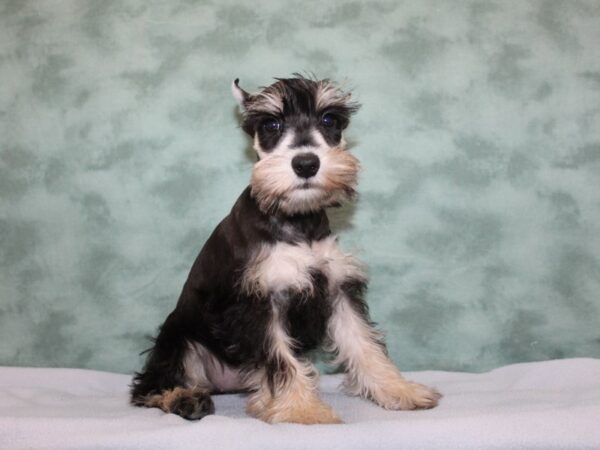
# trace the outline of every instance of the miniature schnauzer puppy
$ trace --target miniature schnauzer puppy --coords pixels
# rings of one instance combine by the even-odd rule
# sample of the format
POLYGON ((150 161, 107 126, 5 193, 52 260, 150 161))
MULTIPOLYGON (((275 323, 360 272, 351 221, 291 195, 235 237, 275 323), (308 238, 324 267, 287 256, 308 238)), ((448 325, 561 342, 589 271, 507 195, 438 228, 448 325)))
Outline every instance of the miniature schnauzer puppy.
POLYGON ((241 105, 243 130, 251 136, 258 158, 253 167, 250 184, 237 200, 230 213, 214 230, 195 261, 177 304, 160 329, 143 370, 134 377, 130 401, 136 406, 155 407, 188 419, 199 419, 215 411, 210 393, 249 391, 246 412, 268 423, 289 422, 308 424, 340 423, 340 417, 318 397, 317 372, 306 355, 310 350, 323 349, 335 355, 334 362, 346 371, 345 388, 350 394, 368 398, 385 409, 402 410, 434 407, 441 396, 436 390, 405 380, 388 356, 382 337, 370 319, 364 299, 367 277, 361 264, 352 256, 340 250, 330 230, 326 208, 337 206, 354 196, 360 162, 345 149, 343 132, 359 105, 351 100, 350 95, 328 80, 316 80, 297 75, 288 79, 280 79, 256 94, 245 92, 234 80, 232 92, 241 105))

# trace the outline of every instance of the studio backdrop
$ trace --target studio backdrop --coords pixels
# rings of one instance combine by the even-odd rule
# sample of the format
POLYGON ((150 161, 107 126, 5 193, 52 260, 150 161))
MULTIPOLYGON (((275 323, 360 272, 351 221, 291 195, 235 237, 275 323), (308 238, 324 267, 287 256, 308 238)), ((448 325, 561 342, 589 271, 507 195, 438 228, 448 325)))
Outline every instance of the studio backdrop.
POLYGON ((386 334, 390 354, 403 370, 438 369, 479 371, 514 362, 581 356, 600 357, 600 1, 565 1, 216 1, 16 1, 0 0, 0 365, 94 368, 127 373, 141 367, 139 353, 150 345, 147 340, 174 306, 196 253, 248 183, 254 158, 250 142, 238 125, 238 113, 229 86, 235 77, 248 92, 297 71, 337 81, 363 105, 345 136, 362 164, 358 202, 330 213, 342 246, 369 264, 371 316, 386 334))

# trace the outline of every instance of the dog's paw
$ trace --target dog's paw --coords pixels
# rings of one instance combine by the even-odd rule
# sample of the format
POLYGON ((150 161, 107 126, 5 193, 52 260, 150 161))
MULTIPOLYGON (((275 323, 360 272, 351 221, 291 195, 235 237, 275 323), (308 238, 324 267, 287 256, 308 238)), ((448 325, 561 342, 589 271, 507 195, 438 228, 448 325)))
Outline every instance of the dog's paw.
POLYGON ((185 395, 180 396, 175 399, 170 407, 171 413, 176 414, 188 420, 198 420, 215 412, 214 404, 208 393, 203 391, 193 391, 185 395))
POLYGON ((402 410, 429 409, 437 406, 439 400, 442 396, 437 390, 420 384, 404 380, 399 380, 387 386, 372 396, 374 401, 383 408, 391 410, 402 410))
POLYGON ((172 413, 180 416, 188 420, 198 420, 209 414, 214 414, 215 408, 212 400, 208 391, 203 389, 188 389, 181 387, 162 391, 161 393, 134 400, 136 406, 157 407, 167 413, 172 413))
POLYGON ((317 397, 300 399, 296 398, 271 398, 267 400, 258 395, 250 396, 246 409, 248 413, 268 423, 287 423, 312 424, 338 424, 343 423, 331 407, 323 402, 317 397))
POLYGON ((295 405, 290 409, 277 411, 269 417, 267 421, 270 423, 281 423, 279 422, 306 424, 306 425, 317 424, 338 424, 343 423, 331 407, 319 401, 309 405, 295 405))

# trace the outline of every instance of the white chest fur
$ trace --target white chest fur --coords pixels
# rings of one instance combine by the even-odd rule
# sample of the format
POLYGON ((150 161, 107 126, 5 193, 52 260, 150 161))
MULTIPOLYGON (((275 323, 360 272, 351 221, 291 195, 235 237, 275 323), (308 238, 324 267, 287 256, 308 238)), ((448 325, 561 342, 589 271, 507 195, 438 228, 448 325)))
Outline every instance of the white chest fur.
POLYGON ((311 272, 320 271, 328 277, 330 290, 338 286, 349 278, 366 280, 366 276, 362 266, 352 255, 344 253, 337 247, 337 240, 335 236, 330 236, 321 240, 310 243, 304 243, 292 244, 281 242, 271 245, 263 245, 250 260, 242 278, 242 287, 246 292, 266 295, 271 292, 276 292, 289 289, 300 291, 313 289, 311 272))

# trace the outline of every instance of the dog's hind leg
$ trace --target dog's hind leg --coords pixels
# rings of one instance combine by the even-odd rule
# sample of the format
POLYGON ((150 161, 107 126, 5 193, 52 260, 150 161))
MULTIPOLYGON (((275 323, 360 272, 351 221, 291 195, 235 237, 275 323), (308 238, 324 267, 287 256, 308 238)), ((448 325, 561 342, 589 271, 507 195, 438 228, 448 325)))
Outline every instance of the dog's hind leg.
POLYGON ((336 354, 336 363, 343 366, 347 372, 345 387, 348 393, 370 399, 386 409, 403 410, 435 407, 441 396, 436 390, 404 379, 399 370, 388 357, 382 337, 369 320, 367 308, 362 299, 362 292, 365 287, 363 282, 345 284, 341 288, 339 294, 334 301, 333 313, 329 323, 329 350, 336 354))
POLYGON ((200 388, 190 388, 177 387, 165 390, 158 394, 147 396, 143 401, 143 406, 150 407, 157 407, 165 412, 175 414, 189 420, 198 420, 206 416, 214 413, 214 406, 208 390, 200 388))
POLYGON ((175 315, 171 314, 162 326, 142 372, 135 374, 131 390, 131 403, 137 406, 156 407, 168 413, 173 413, 190 420, 196 420, 214 412, 214 405, 210 397, 210 386, 201 368, 196 366, 192 375, 189 366, 190 345, 187 340, 182 334, 175 315))

